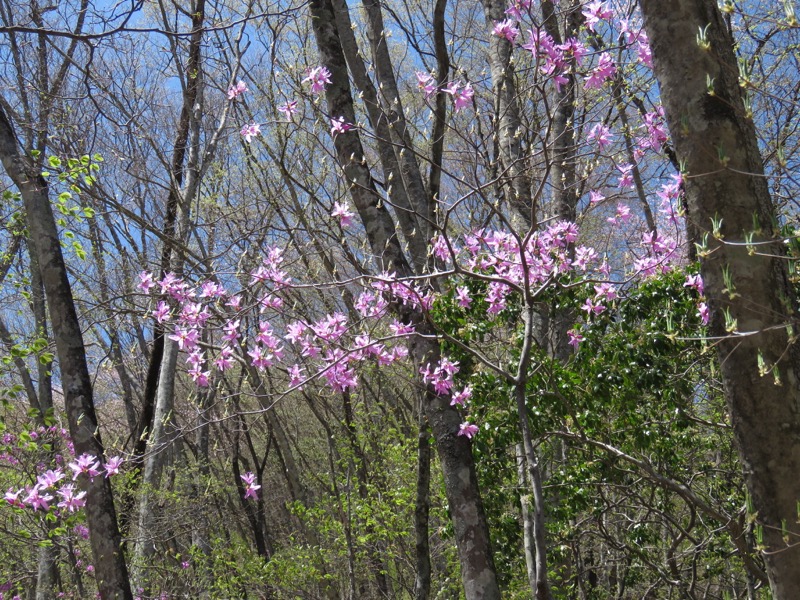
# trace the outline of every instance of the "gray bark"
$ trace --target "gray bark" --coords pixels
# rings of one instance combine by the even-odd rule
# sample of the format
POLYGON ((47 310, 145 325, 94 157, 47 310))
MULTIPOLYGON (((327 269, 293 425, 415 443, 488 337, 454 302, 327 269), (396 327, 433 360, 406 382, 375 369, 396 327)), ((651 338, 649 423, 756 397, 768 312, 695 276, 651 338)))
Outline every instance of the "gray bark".
MULTIPOLYGON (((500 598, 489 538, 489 532, 478 488, 477 478, 469 440, 458 434, 461 418, 457 410, 450 406, 449 399, 437 395, 429 388, 425 395, 425 411, 437 442, 462 570, 462 579, 467 600, 500 598)), ((393 219, 382 203, 365 162, 360 137, 357 131, 351 131, 334 137, 334 144, 339 165, 350 186, 351 195, 364 227, 373 256, 380 269, 391 271, 402 277, 414 274, 396 236, 393 219)), ((320 63, 330 70, 332 82, 326 89, 327 110, 332 117, 343 117, 345 121, 355 122, 355 115, 347 68, 337 29, 334 9, 331 0, 313 0, 310 4, 312 23, 320 55, 320 63)), ((438 363, 440 356, 438 341, 433 336, 434 332, 421 313, 406 310, 401 319, 415 324, 418 332, 431 335, 431 339, 419 339, 412 343, 410 354, 418 365, 438 363)))
MULTIPOLYGON (((512 59, 513 46, 507 39, 488 33, 489 47, 488 56, 492 79, 492 84, 495 104, 494 125, 499 154, 496 158, 500 164, 501 181, 509 192, 508 203, 522 218, 527 227, 535 227, 537 219, 531 191, 531 182, 526 163, 526 153, 523 147, 519 133, 521 127, 520 112, 512 59)), ((483 0, 485 17, 490 32, 496 22, 504 20, 507 3, 497 0, 483 0)))
MULTIPOLYGON (((4 111, 0 107, 0 157, 7 173, 21 193, 25 207, 33 252, 38 259, 51 320, 61 375, 70 432, 76 454, 88 453, 96 456, 102 464, 104 453, 94 408, 92 386, 87 364, 84 344, 60 243, 58 232, 50 203, 47 184, 32 160, 20 152, 13 129, 4 111)), ((132 598, 125 561, 120 549, 121 541, 110 483, 106 477, 96 477, 89 481, 81 481, 87 492, 86 512, 96 576, 102 598, 132 598)))
POLYGON ((787 330, 793 323, 797 308, 780 239, 776 240, 773 225, 776 216, 765 177, 753 121, 746 116, 739 82, 734 43, 715 2, 708 0, 641 0, 646 31, 650 39, 662 100, 678 159, 685 167, 685 185, 690 221, 709 232, 712 219, 721 220, 722 240, 709 235, 708 252, 701 253, 701 270, 711 311, 710 334, 715 337, 727 402, 750 497, 755 508, 757 525, 763 530, 764 559, 774 599, 796 598, 800 587, 800 527, 797 510, 800 487, 800 355, 787 330), (746 234, 752 233, 757 252, 750 256, 744 242, 746 234), (710 46, 706 51, 697 42, 698 31, 704 31, 710 46), (722 271, 728 270, 736 293, 728 287, 722 271), (759 374, 759 355, 768 372, 759 374), (708 81, 713 80, 713 94, 708 92, 708 81))
POLYGON ((430 440, 430 435, 424 415, 420 412, 417 452, 417 475, 414 520, 415 542, 415 573, 414 596, 415 600, 428 600, 431 588, 431 568, 429 534, 430 489, 430 463, 431 459, 430 440))

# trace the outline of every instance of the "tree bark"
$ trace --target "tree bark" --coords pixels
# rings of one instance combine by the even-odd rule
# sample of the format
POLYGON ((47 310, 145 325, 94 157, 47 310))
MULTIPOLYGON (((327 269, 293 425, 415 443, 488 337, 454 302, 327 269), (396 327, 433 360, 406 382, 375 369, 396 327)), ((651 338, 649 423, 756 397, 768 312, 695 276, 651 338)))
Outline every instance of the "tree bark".
MULTIPOLYGON (((32 160, 20 152, 12 126, 4 111, 0 107, 0 158, 8 175, 20 191, 25 207, 31 242, 39 263, 54 335, 71 438, 77 455, 87 453, 96 456, 102 465, 104 458, 104 450, 100 436, 93 401, 93 390, 86 360, 85 348, 60 243, 58 232, 50 203, 47 184, 32 160)), ((96 477, 82 483, 87 492, 86 513, 98 586, 102 598, 132 599, 126 564, 120 548, 121 541, 110 483, 106 477, 96 477)))
POLYGON ((491 73, 494 98, 494 125, 499 154, 495 159, 500 163, 501 182, 506 183, 500 188, 506 188, 510 192, 508 203, 522 218, 527 227, 535 227, 537 219, 531 191, 531 182, 526 163, 526 152, 522 145, 520 132, 521 124, 518 96, 512 62, 513 45, 506 39, 491 33, 494 24, 506 18, 505 11, 507 4, 498 0, 483 0, 485 18, 490 31, 488 35, 489 47, 488 57, 491 73))
MULTIPOLYGON (((463 436, 458 436, 461 420, 459 412, 450 405, 449 398, 441 397, 428 388, 425 392, 425 409, 439 452, 461 565, 462 579, 467 600, 500 598, 489 536, 489 530, 480 496, 470 442, 463 436)), ((333 137, 339 166, 350 185, 350 192, 366 233, 368 243, 378 267, 402 277, 414 275, 396 234, 393 219, 381 201, 366 163, 359 133, 354 130, 333 137)), ((320 55, 320 63, 330 70, 332 83, 325 89, 329 115, 353 123, 355 114, 346 63, 336 25, 335 13, 331 0, 313 0, 310 4, 312 23, 320 55)), ((418 332, 431 338, 419 338, 411 344, 410 353, 417 365, 436 364, 440 358, 439 342, 421 312, 406 310, 400 317, 402 321, 414 323, 418 332)))
POLYGON ((431 562, 430 555, 429 532, 430 492, 430 463, 431 459, 430 442, 430 436, 427 423, 422 412, 420 411, 417 452, 417 475, 414 520, 415 542, 415 573, 414 596, 415 600, 428 600, 431 588, 431 562))
POLYGON ((768 189, 753 122, 744 111, 733 40, 714 1, 708 0, 642 0, 641 6, 651 46, 663 104, 678 159, 683 166, 690 221, 710 234, 707 250, 700 252, 701 268, 711 312, 710 335, 715 338, 728 407, 750 497, 755 508, 757 525, 763 532, 763 555, 774 599, 796 598, 800 587, 800 528, 797 508, 800 494, 800 356, 789 331, 797 309, 782 245, 773 226, 776 215, 768 189), (745 241, 751 233, 756 252, 750 255, 745 241), (706 42, 697 39, 700 31, 706 42))

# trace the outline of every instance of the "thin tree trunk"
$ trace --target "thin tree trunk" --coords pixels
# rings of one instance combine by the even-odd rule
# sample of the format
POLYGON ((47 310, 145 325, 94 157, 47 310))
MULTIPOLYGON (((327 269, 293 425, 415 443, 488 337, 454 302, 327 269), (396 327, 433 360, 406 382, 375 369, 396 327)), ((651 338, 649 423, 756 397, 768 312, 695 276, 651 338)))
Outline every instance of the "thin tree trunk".
POLYGON ((532 591, 535 595, 536 585, 536 556, 534 544, 535 533, 534 530, 535 527, 532 508, 528 493, 530 486, 527 475, 527 463, 522 444, 516 444, 516 450, 517 470, 519 486, 521 491, 520 498, 520 505, 523 530, 523 548, 529 584, 532 591))
POLYGON ((429 535, 430 487, 430 466, 431 460, 430 435, 424 413, 420 410, 418 427, 417 466, 418 470, 417 475, 414 520, 415 542, 415 577, 414 594, 415 600, 428 600, 431 589, 431 565, 429 535))
MULTIPOLYGON (((0 157, 7 173, 21 193, 25 207, 31 243, 39 263, 55 340, 70 431, 76 454, 87 453, 96 456, 102 465, 104 458, 104 451, 95 414, 92 385, 86 360, 85 348, 49 197, 47 184, 36 165, 18 149, 14 131, 4 111, 0 107, 0 157)), ((110 483, 104 476, 81 482, 87 492, 86 514, 89 527, 95 573, 102 598, 132 599, 127 569, 120 547, 121 541, 110 483)))
POLYGON ((690 219, 709 233, 707 251, 700 252, 701 270, 710 307, 710 334, 714 337, 735 438, 745 473, 746 485, 754 507, 757 527, 763 534, 763 556, 775 600, 796 599, 800 585, 800 528, 797 505, 800 495, 800 350, 792 338, 797 330, 797 303, 789 278, 783 246, 773 226, 777 216, 769 193, 752 118, 746 114, 739 81, 734 43, 714 0, 642 0, 641 5, 663 103, 678 160, 685 166, 684 179, 690 219), (756 251, 751 256, 746 244, 750 235, 756 251))

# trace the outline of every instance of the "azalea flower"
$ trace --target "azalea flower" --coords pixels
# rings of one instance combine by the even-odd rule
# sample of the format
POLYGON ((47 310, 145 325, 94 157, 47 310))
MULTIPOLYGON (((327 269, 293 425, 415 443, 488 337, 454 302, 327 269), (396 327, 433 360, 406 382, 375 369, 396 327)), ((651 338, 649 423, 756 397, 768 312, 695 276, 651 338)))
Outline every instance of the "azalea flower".
POLYGON ((86 504, 84 498, 87 492, 83 491, 75 494, 75 489, 73 485, 67 484, 57 491, 57 494, 62 497, 62 501, 57 504, 58 507, 69 510, 69 512, 75 512, 86 504))
POLYGON ((253 498, 251 499, 257 500, 258 498, 257 490, 261 489, 261 486, 255 483, 256 479, 256 475, 251 472, 247 472, 239 476, 244 481, 245 485, 245 490, 244 499, 253 498))
POLYGON ((577 350, 581 342, 585 339, 579 330, 573 329, 567 332, 569 339, 568 343, 577 350))
POLYGON ((602 20, 607 20, 613 17, 613 13, 606 5, 606 4, 598 0, 585 5, 583 12, 582 13, 586 19, 586 25, 589 30, 595 32, 595 26, 602 20))
POLYGON ((156 284, 153 278, 153 274, 147 271, 142 271, 139 275, 140 283, 136 286, 146 294, 149 293, 150 289, 156 285, 156 284))
POLYGON ((458 436, 466 436, 469 440, 477 433, 479 429, 477 425, 472 424, 468 421, 460 424, 458 436))
POLYGON ((325 91, 326 85, 331 84, 331 73, 325 66, 319 66, 309 69, 307 72, 307 77, 301 81, 304 83, 309 82, 311 85, 311 93, 317 95, 318 95, 325 91))
POLYGON ((708 305, 704 302, 700 302, 698 305, 698 310, 697 314, 701 319, 703 325, 708 325, 710 316, 708 305))
POLYGON ((106 477, 110 477, 119 473, 124 460, 121 456, 115 456, 107 459, 105 463, 106 477))
POLYGON ((500 22, 495 22, 494 26, 492 30, 492 34, 499 37, 504 38, 511 43, 514 43, 519 34, 519 30, 515 25, 515 20, 510 18, 500 22))
POLYGON ((587 89, 599 89, 605 81, 615 76, 616 72, 616 66, 611 56, 607 53, 603 53, 600 57, 598 65, 589 75, 584 78, 584 87, 587 89))
POLYGON ((343 117, 336 118, 331 118, 331 135, 334 136, 338 134, 342 134, 354 129, 354 125, 350 123, 345 122, 343 117))
POLYGON ((277 110, 282 113, 283 113, 287 121, 293 121, 293 116, 297 111, 298 101, 294 100, 286 103, 277 107, 277 110))
POLYGON ((425 91, 425 97, 428 98, 437 92, 436 81, 430 74, 418 71, 414 74, 416 75, 419 89, 425 91))
POLYGON ((86 453, 78 457, 75 462, 69 463, 69 467, 73 472, 73 481, 76 480, 79 475, 85 474, 92 478, 99 474, 100 463, 97 460, 95 456, 86 453))
POLYGON ((696 290, 698 294, 702 296, 704 293, 704 283, 701 274, 697 274, 695 275, 687 275, 686 282, 684 283, 684 287, 689 287, 696 290))
POLYGON ((260 125, 257 123, 251 123, 251 124, 243 126, 240 133, 244 138, 246 143, 251 143, 253 138, 259 136, 261 133, 260 125))
POLYGON ((462 88, 461 82, 453 81, 441 90, 453 97, 454 109, 457 112, 470 105, 474 95, 474 91, 470 83, 466 83, 462 88))
POLYGON ((598 123, 593 126, 587 137, 587 141, 595 141, 599 149, 602 150, 608 146, 613 139, 613 135, 611 134, 610 129, 601 123, 598 123))
POLYGON ((233 85, 229 88, 227 92, 228 100, 233 100, 248 90, 247 86, 244 81, 240 80, 237 84, 233 85))
POLYGON ((334 207, 330 215, 335 218, 339 218, 340 224, 342 228, 347 228, 352 224, 355 214, 350 209, 347 203, 334 202, 334 207))

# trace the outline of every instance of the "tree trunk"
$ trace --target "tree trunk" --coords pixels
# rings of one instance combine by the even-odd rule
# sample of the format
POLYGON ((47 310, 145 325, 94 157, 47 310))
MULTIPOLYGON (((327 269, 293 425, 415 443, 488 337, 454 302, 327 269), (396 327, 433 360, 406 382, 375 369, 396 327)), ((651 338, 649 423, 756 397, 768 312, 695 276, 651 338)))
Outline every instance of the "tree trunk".
POLYGON ((690 220, 705 231, 719 229, 719 235, 709 234, 707 250, 699 252, 705 288, 711 310, 710 333, 715 339, 729 411, 750 497, 755 508, 757 526, 763 533, 763 555, 774 598, 778 600, 796 598, 800 587, 800 528, 797 508, 800 495, 800 356, 789 331, 796 309, 795 295, 789 282, 782 244, 772 226, 776 217, 757 144, 754 122, 746 114, 738 79, 738 70, 733 41, 715 2, 708 0, 642 0, 641 6, 654 57, 655 72, 678 159, 685 169, 684 177, 690 220), (750 233, 757 252, 750 255, 745 241, 750 233))
POLYGON ((537 219, 531 191, 531 182, 526 163, 526 152, 522 145, 520 132, 521 124, 518 97, 511 58, 514 47, 508 40, 491 33, 494 24, 506 18, 505 11, 507 3, 497 0, 483 0, 485 18, 490 32, 488 36, 489 47, 488 56, 491 71, 494 100, 494 134, 499 151, 499 156, 494 157, 501 167, 496 171, 502 174, 500 180, 504 184, 500 187, 508 192, 508 203, 522 218, 527 227, 535 227, 537 219))
POLYGON ((430 442, 430 435, 424 414, 420 411, 417 453, 417 463, 418 471, 417 475, 414 520, 415 542, 415 573, 414 596, 415 600, 428 600, 431 588, 431 566, 429 536, 430 486, 430 463, 431 459, 430 442))
MULTIPOLYGON (((19 151, 13 129, 4 111, 0 107, 0 157, 7 173, 21 193, 25 208, 31 243, 39 263, 55 340, 69 427, 76 454, 91 453, 103 464, 104 450, 100 436, 93 401, 93 390, 86 360, 85 348, 50 201, 47 184, 36 165, 19 151)), ((110 483, 106 477, 96 477, 82 483, 87 492, 86 513, 98 586, 102 598, 132 599, 125 560, 120 549, 121 541, 110 483)))
MULTIPOLYGON (((463 436, 458 436, 461 420, 460 412, 450 405, 449 399, 435 394, 431 387, 425 391, 425 411, 436 441, 445 481, 445 486, 454 526, 462 571, 462 579, 467 600, 500 598, 489 538, 488 526, 480 496, 470 442, 463 436)), ((399 242, 392 217, 382 202, 366 164, 359 134, 356 130, 334 136, 334 144, 339 165, 350 186, 350 192, 366 233, 367 239, 378 268, 405 277, 414 274, 399 242)), ((310 5, 312 23, 320 55, 320 63, 330 70, 332 83, 325 89, 329 116, 355 122, 355 114, 346 63, 336 25, 335 13, 331 0, 312 0, 310 5)), ((406 309, 400 320, 414 323, 419 334, 428 334, 435 339, 418 338, 410 347, 416 365, 437 364, 440 358, 439 343, 423 315, 406 309)))

